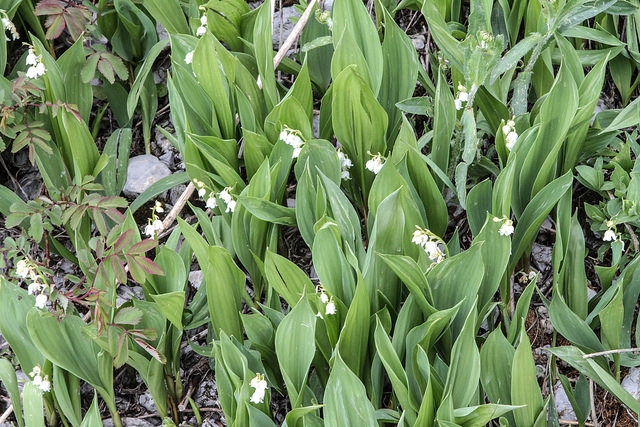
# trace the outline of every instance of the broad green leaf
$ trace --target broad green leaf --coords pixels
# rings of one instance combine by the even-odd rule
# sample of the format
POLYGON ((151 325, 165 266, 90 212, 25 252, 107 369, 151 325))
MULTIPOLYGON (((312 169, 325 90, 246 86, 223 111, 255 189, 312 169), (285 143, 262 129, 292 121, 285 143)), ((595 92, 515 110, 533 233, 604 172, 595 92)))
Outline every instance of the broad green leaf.
POLYGON ((332 117, 335 134, 348 158, 352 160, 353 166, 350 170, 355 187, 362 195, 364 201, 368 196, 368 190, 375 175, 365 168, 366 163, 371 157, 369 155, 386 154, 385 136, 388 122, 387 114, 375 98, 374 93, 358 72, 352 65, 342 71, 335 79, 333 84, 332 117))
POLYGON ((390 341, 378 317, 376 315, 376 326, 374 334, 374 338, 377 352, 383 364, 391 382, 394 393, 397 397, 402 409, 405 411, 405 416, 410 425, 415 425, 416 418, 418 409, 417 402, 410 400, 411 396, 408 389, 408 381, 401 362, 390 341))
POLYGON ((451 397, 454 408, 461 408, 478 404, 477 399, 481 368, 480 354, 475 341, 477 312, 475 302, 471 309, 468 313, 461 331, 453 345, 451 352, 451 364, 448 372, 444 390, 445 395, 451 393, 451 397))
POLYGON ((162 178, 151 185, 132 202, 129 208, 132 213, 136 211, 149 201, 155 199, 156 197, 164 192, 189 181, 189 175, 185 172, 176 172, 166 177, 162 178))
POLYGON ((387 139, 393 140, 402 121, 402 116, 395 104, 412 96, 415 88, 418 72, 419 62, 415 47, 407 35, 395 22, 386 8, 382 8, 384 13, 385 33, 384 40, 382 44, 383 65, 382 82, 378 96, 379 101, 386 111, 389 119, 389 126, 387 130, 387 139))
MULTIPOLYGON (((351 370, 356 375, 361 376, 366 365, 367 358, 370 356, 368 352, 370 321, 370 298, 368 290, 362 277, 359 276, 354 297, 346 314, 344 325, 340 333, 339 341, 337 346, 341 355, 341 359, 351 370)), ((337 313, 343 317, 345 313, 337 313)))
POLYGON ((484 404, 484 405, 462 408, 458 408, 454 409, 454 415, 456 424, 466 427, 481 427, 487 425, 492 420, 500 417, 519 407, 515 406, 500 404, 484 404))
POLYGON ((429 301, 433 301, 429 285, 425 277, 424 273, 413 259, 407 256, 380 254, 378 256, 392 269, 409 290, 422 310, 425 316, 429 316, 437 311, 429 301))
POLYGON ((265 254, 264 267, 265 274, 267 281, 284 300, 288 303, 290 307, 294 307, 300 300, 304 294, 312 294, 315 290, 313 285, 306 274, 296 265, 290 260, 268 249, 265 254))
POLYGON ((242 339, 243 335, 240 314, 241 305, 246 279, 245 274, 236 265, 226 249, 218 247, 208 247, 208 262, 203 266, 207 292, 209 312, 216 336, 219 336, 221 330, 227 334, 242 339))
MULTIPOLYGON (((357 0, 345 0, 335 4, 332 10, 332 18, 333 22, 332 31, 335 46, 339 40, 349 40, 349 44, 344 44, 345 49, 349 48, 352 56, 357 56, 365 59, 368 76, 361 74, 370 84, 370 88, 374 95, 378 94, 383 77, 383 55, 378 33, 368 11, 363 4, 357 0)), ((352 62, 344 63, 343 67, 335 68, 332 61, 332 75, 335 81, 340 72, 352 62)), ((337 45, 334 57, 339 54, 337 45)))
POLYGON ((592 352, 604 351, 605 349, 596 335, 586 322, 582 319, 569 308, 561 296, 556 291, 551 302, 548 307, 549 316, 555 330, 571 342, 585 351, 592 352))
POLYGON ((461 331, 465 322, 465 315, 469 313, 474 303, 483 280, 484 271, 481 248, 482 245, 474 245, 470 249, 436 264, 427 274, 426 278, 430 285, 434 304, 437 309, 445 309, 453 307, 460 302, 464 301, 457 316, 452 325, 452 333, 455 338, 461 331))
MULTIPOLYGON (((512 366, 515 350, 498 327, 488 337, 480 350, 481 372, 480 379, 484 390, 491 403, 498 403, 507 404, 511 403, 511 386, 512 366)), ((510 420, 510 424, 514 423, 512 413, 505 416, 510 420)))
POLYGON ((525 204, 541 191, 543 187, 553 180, 558 156, 578 106, 578 93, 576 84, 572 77, 567 65, 563 65, 559 72, 553 86, 542 105, 538 118, 540 127, 536 138, 522 165, 519 182, 520 202, 525 204))
POLYGON ((619 384, 611 374, 591 358, 584 358, 585 354, 580 350, 572 345, 547 349, 547 351, 566 362, 586 376, 594 381, 600 386, 607 390, 633 411, 640 414, 640 403, 619 384))
POLYGON ((180 4, 171 0, 155 0, 151 1, 147 0, 142 2, 146 10, 170 33, 183 33, 188 34, 190 31, 188 24, 180 4))
POLYGON ((91 427, 99 425, 102 421, 99 408, 99 402, 96 394, 94 392, 94 397, 91 404, 84 417, 79 427, 91 427))
POLYGON ((257 13, 253 30, 253 36, 254 52, 258 69, 262 84, 268 111, 272 110, 274 106, 278 104, 279 98, 275 77, 273 61, 272 28, 274 4, 274 0, 270 0, 264 2, 259 8, 257 13))
POLYGON ((31 372, 34 366, 39 365, 44 365, 44 357, 30 336, 27 325, 27 315, 31 309, 35 304, 35 296, 29 295, 26 291, 7 281, 4 277, 0 277, 0 332, 9 344, 13 352, 16 356, 24 372, 31 372))
MULTIPOLYGON (((83 331, 86 325, 79 316, 68 316, 60 320, 49 313, 36 309, 31 309, 27 316, 27 324, 31 337, 42 354, 53 363, 61 367, 90 384, 99 392, 111 409, 115 405, 113 385, 113 376, 104 370, 105 357, 97 357, 101 352, 100 348, 83 331)), ((112 361, 108 361, 109 369, 113 370, 112 361)))
POLYGON ((185 291, 175 291, 154 295, 150 295, 151 299, 156 303, 159 310, 173 325, 180 330, 183 330, 182 319, 182 314, 185 302, 185 291))
POLYGON ((280 323, 275 333, 275 346, 279 365, 284 378, 291 404, 293 409, 301 407, 304 396, 303 392, 307 379, 309 368, 316 352, 315 339, 315 330, 316 316, 307 300, 303 298, 284 318, 280 323))
POLYGON ((18 388, 18 382, 15 370, 12 364, 8 360, 4 358, 0 358, 0 379, 11 401, 19 427, 23 427, 25 426, 22 409, 22 402, 19 389, 18 388))
POLYGON ((23 392, 24 414, 24 419, 27 427, 45 427, 43 400, 42 392, 32 381, 28 381, 24 386, 23 392))
POLYGON ((82 405, 80 387, 80 378, 68 372, 57 365, 53 365, 53 384, 57 403, 63 414, 73 426, 80 425, 82 420, 82 405))
POLYGON ((531 201, 525 208, 523 213, 518 219, 512 239, 512 248, 514 248, 509 265, 509 271, 513 268, 520 258, 533 242, 537 234, 542 223, 561 197, 571 186, 573 177, 570 171, 555 180, 543 188, 531 201))
POLYGON ((245 196, 238 197, 239 202, 244 205, 251 214, 264 221, 277 224, 292 226, 296 226, 295 210, 275 203, 270 201, 255 197, 245 196))
POLYGON ((515 351, 512 364, 511 383, 511 405, 524 405, 513 412, 517 425, 528 426, 534 426, 536 419, 544 407, 542 396, 537 382, 535 366, 529 339, 524 330, 520 337, 520 343, 515 351))
POLYGON ((450 90, 445 78, 442 72, 438 72, 438 77, 434 102, 433 137, 431 151, 431 158, 438 168, 446 174, 449 169, 449 158, 451 147, 451 139, 456 123, 456 112, 453 95, 450 90))
POLYGON ((193 55, 193 70, 199 83, 211 100, 216 117, 216 119, 220 126, 221 135, 214 135, 227 139, 235 138, 235 119, 230 102, 231 89, 222 68, 219 64, 218 54, 215 48, 212 34, 208 30, 198 43, 193 55))
POLYGON ((324 400, 324 418, 325 426, 330 427, 377 427, 378 425, 374 413, 375 411, 373 406, 369 400, 364 386, 360 380, 342 360, 341 351, 336 353, 333 366, 325 389, 324 400))
MULTIPOLYGON (((141 67, 139 67, 133 84, 127 98, 127 105, 126 103, 128 117, 132 117, 138 104, 141 95, 143 90, 143 84, 151 70, 154 62, 167 45, 169 41, 167 38, 156 43, 148 52, 141 67)), ((159 2, 153 1, 145 1, 145 6, 153 5, 153 8, 157 6, 159 2)), ((160 0, 164 3, 168 4, 173 2, 165 0, 160 0)))
POLYGON ((451 35, 448 27, 444 19, 435 2, 424 1, 421 10, 427 22, 436 45, 440 48, 445 58, 451 62, 452 66, 459 71, 463 71, 464 56, 463 51, 459 46, 460 42, 451 35))

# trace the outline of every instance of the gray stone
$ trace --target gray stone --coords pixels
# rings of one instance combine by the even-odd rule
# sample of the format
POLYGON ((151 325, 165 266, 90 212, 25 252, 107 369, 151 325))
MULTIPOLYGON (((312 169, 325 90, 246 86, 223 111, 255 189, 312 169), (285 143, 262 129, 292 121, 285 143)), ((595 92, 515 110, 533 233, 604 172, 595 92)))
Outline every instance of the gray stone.
POLYGON ((622 381, 621 386, 628 392, 632 395, 634 399, 640 398, 640 368, 636 367, 632 367, 629 372, 622 381))
POLYGON ((127 180, 123 190, 126 196, 134 197, 142 193, 153 184, 159 180, 171 174, 170 169, 156 157, 151 155, 142 155, 133 157, 129 161, 127 176, 127 180))
POLYGON ((564 388, 559 380, 554 386, 554 399, 557 413, 560 420, 567 421, 577 421, 577 418, 572 406, 564 389, 564 388))
POLYGON ((200 289, 199 288, 202 283, 204 278, 203 273, 201 270, 190 271, 188 278, 189 283, 196 289, 200 289))
POLYGON ((157 413, 157 408, 155 403, 149 391, 146 391, 145 393, 139 396, 139 404, 149 411, 151 413, 157 413))
POLYGON ((426 43, 425 35, 419 34, 410 37, 415 49, 419 51, 424 50, 426 43))
POLYGON ((287 37, 291 34, 292 30, 295 25, 291 18, 296 18, 300 16, 295 10, 293 6, 289 7, 284 7, 279 11, 274 11, 273 30, 273 44, 275 48, 279 48, 283 44, 287 37))
MULTIPOLYGON (((153 427, 160 424, 153 424, 147 420, 136 418, 130 417, 122 418, 121 420, 124 427, 153 427)), ((110 417, 109 419, 103 420, 103 427, 113 427, 114 425, 113 421, 110 417)))

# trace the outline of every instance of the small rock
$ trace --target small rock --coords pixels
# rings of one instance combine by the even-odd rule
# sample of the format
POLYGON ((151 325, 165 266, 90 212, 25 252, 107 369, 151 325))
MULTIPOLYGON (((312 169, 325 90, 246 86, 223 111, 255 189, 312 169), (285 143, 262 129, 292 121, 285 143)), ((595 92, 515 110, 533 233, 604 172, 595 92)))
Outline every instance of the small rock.
POLYGON ((570 421, 577 421, 576 415, 565 391, 560 381, 558 381, 554 386, 554 397, 556 409, 559 418, 563 420, 570 421))
POLYGON ((629 372, 622 381, 621 386, 628 392, 632 395, 634 399, 640 398, 640 368, 636 367, 632 367, 629 372))
MULTIPOLYGON (((150 422, 143 419, 136 418, 130 417, 122 418, 121 420, 124 427, 154 427, 154 424, 150 423, 150 422)), ((114 425, 113 421, 110 417, 109 419, 103 420, 103 427, 113 427, 114 425)))
POLYGON ((179 185, 177 186, 172 188, 169 192, 169 200, 173 206, 174 205, 175 205, 186 189, 188 187, 185 185, 179 185))
POLYGON ((157 408, 155 403, 149 391, 146 391, 145 393, 139 396, 139 404, 149 411, 151 413, 157 413, 157 408))
POLYGON ((153 184, 159 180, 171 174, 170 169, 156 157, 151 155, 141 155, 133 157, 129 160, 127 175, 127 180, 123 190, 125 194, 130 197, 134 197, 142 193, 153 184))
POLYGON ((218 403, 217 388, 215 382, 211 380, 205 380, 201 382, 194 396, 195 401, 199 407, 217 407, 218 403))
POLYGON ((413 44, 415 49, 419 51, 424 49, 425 48, 426 40, 424 35, 420 34, 412 36, 411 35, 411 40, 413 44))
POLYGON ((293 6, 281 8, 283 10, 274 12, 273 29, 273 43, 274 47, 279 48, 281 45, 291 33, 295 23, 290 19, 299 17, 299 14, 295 10, 293 6))
POLYGON ((591 301, 591 299, 595 297, 597 294, 598 293, 594 290, 590 288, 588 288, 587 291, 588 300, 591 301))
POLYGON ((202 283, 204 278, 203 273, 201 270, 195 270, 197 271, 192 271, 189 273, 188 280, 191 285, 196 289, 200 289, 199 288, 202 283))

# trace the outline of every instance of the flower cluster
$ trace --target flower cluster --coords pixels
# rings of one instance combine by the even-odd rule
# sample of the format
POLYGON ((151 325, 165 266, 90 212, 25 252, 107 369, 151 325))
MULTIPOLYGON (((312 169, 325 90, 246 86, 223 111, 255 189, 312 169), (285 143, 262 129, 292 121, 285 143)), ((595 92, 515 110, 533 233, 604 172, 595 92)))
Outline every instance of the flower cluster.
POLYGON ((28 286, 28 294, 36 296, 35 307, 41 309, 45 309, 49 298, 45 292, 47 290, 48 286, 40 282, 40 278, 33 264, 25 259, 22 259, 16 263, 15 271, 15 275, 22 279, 29 279, 33 281, 28 286))
POLYGON ((204 14, 200 17, 200 21, 201 25, 197 28, 196 32, 196 36, 199 37, 203 36, 206 32, 208 27, 208 23, 207 16, 208 15, 204 14))
POLYGON ((0 14, 4 16, 1 18, 2 26, 3 26, 5 31, 9 31, 11 35, 12 38, 10 39, 6 35, 6 41, 15 40, 19 39, 20 36, 14 23, 7 17, 5 12, 0 10, 0 14))
POLYGON ((494 40, 494 36, 490 33, 486 31, 480 31, 479 38, 480 38, 479 43, 479 47, 482 49, 488 49, 491 42, 492 44, 494 40))
POLYGON ((255 389, 250 399, 251 402, 257 404, 263 402, 268 385, 263 374, 257 372, 255 377, 250 380, 250 386, 255 389))
POLYGON ((148 224, 146 225, 144 230, 144 234, 153 239, 156 238, 157 234, 164 229, 163 222, 156 216, 156 212, 159 213, 163 213, 164 209, 159 201, 156 201, 152 210, 152 216, 149 220, 148 224))
POLYGON ((368 160, 365 165, 366 169, 367 169, 377 175, 380 171, 384 165, 385 161, 385 158, 379 153, 375 155, 372 155, 371 153, 368 153, 374 157, 371 158, 373 159, 368 160))
POLYGON ((289 128, 285 125, 279 135, 279 139, 289 145, 293 147, 293 158, 297 158, 299 155, 304 144, 304 141, 301 137, 299 131, 289 128))
POLYGON ((506 218, 496 218, 492 218, 494 222, 502 222, 502 224, 499 229, 498 232, 501 236, 509 236, 513 234, 514 230, 513 222, 512 220, 505 217, 506 218))
POLYGON ((39 388, 43 392, 49 392, 51 389, 51 384, 48 378, 48 375, 42 376, 42 372, 40 367, 41 366, 37 365, 33 367, 33 370, 29 374, 32 378, 33 384, 39 388))
MULTIPOLYGON (((320 302, 325 305, 325 315, 333 315, 337 313, 337 309, 334 300, 333 302, 333 297, 329 297, 326 293, 323 287, 320 285, 316 287, 316 291, 319 295, 320 302)), ((317 316, 322 318, 322 314, 318 312, 317 316)))
POLYGON ((236 202, 233 198, 230 192, 232 188, 230 187, 226 187, 218 194, 218 198, 219 198, 226 204, 226 208, 225 212, 229 213, 230 212, 234 212, 236 206, 236 202))
POLYGON ((222 200, 225 203, 226 207, 225 213, 234 212, 236 206, 236 202, 230 192, 233 189, 230 187, 226 187, 216 195, 214 191, 209 191, 206 186, 204 182, 194 179, 194 184, 198 189, 198 196, 204 200, 205 200, 205 204, 208 209, 215 209, 218 205, 218 199, 222 200))
POLYGON ((608 228, 605 232, 603 236, 603 241, 607 242, 611 242, 620 241, 622 245, 624 251, 624 242, 621 238, 620 233, 617 233, 616 229, 616 225, 614 220, 607 220, 606 224, 608 228))
POLYGON ((185 56, 184 60, 186 64, 191 64, 193 60, 194 51, 189 51, 185 56))
POLYGON ((512 150, 517 140, 518 136, 517 132, 515 130, 515 123, 513 119, 511 119, 506 122, 506 124, 502 126, 502 131, 505 137, 506 144, 506 148, 510 151, 512 150))
POLYGON ((413 234, 412 242, 422 247, 433 263, 438 263, 444 260, 445 255, 440 246, 443 242, 439 238, 429 231, 416 226, 416 229, 413 234))
POLYGON ((454 101, 456 109, 457 110, 461 110, 463 105, 463 102, 466 103, 469 101, 469 93, 467 92, 467 88, 463 85, 459 83, 457 88, 458 92, 456 97, 454 101))
POLYGON ((33 47, 30 47, 26 59, 26 64, 31 66, 26 70, 26 77, 33 79, 37 78, 45 74, 46 70, 44 63, 42 61, 42 55, 36 55, 33 47))
POLYGON ((341 177, 343 180, 347 180, 351 179, 350 173, 349 170, 353 165, 352 161, 350 160, 342 150, 338 150, 338 156, 340 161, 341 167, 341 177))

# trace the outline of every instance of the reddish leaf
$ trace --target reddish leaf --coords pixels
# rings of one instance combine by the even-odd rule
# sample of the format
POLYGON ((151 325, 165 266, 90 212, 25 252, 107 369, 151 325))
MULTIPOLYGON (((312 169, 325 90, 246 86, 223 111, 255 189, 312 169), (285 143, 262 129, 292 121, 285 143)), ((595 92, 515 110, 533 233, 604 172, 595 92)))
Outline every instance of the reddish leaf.
POLYGON ((129 245, 129 244, 133 238, 134 234, 134 230, 128 228, 125 232, 120 235, 114 244, 114 251, 115 253, 119 253, 123 251, 125 247, 129 245))
POLYGON ((150 259, 146 257, 142 256, 135 256, 134 258, 136 263, 148 274, 164 276, 165 274, 163 270, 154 262, 150 259))
POLYGON ((166 357, 156 349, 152 346, 143 340, 138 338, 134 338, 134 341, 148 353, 162 364, 166 364, 166 357))
POLYGON ((66 24, 62 14, 52 15, 48 16, 45 22, 45 27, 48 28, 45 36, 49 40, 53 40, 59 37, 63 32, 66 26, 66 24))
POLYGON ((132 255, 143 254, 152 249, 156 247, 158 243, 155 239, 145 239, 135 244, 129 249, 128 253, 132 255))

